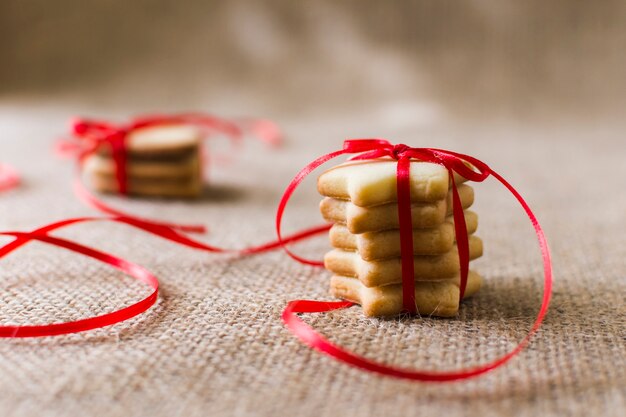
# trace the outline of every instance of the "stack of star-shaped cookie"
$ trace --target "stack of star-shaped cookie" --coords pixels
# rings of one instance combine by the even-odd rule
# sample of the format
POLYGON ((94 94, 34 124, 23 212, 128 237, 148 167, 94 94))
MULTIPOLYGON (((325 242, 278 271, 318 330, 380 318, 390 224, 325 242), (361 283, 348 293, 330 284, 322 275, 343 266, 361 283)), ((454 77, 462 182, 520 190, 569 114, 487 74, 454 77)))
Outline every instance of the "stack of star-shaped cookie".
MULTIPOLYGON (((166 125, 139 129, 130 133, 126 139, 127 159, 126 169, 128 178, 127 184, 128 194, 135 195, 169 197, 196 197, 202 193, 202 174, 200 156, 200 147, 201 137, 198 129, 189 125, 166 125)), ((98 151, 87 158, 84 165, 85 180, 97 191, 115 193, 120 190, 116 179, 116 168, 109 146, 102 146, 98 151)))
MULTIPOLYGON (((318 178, 318 190, 325 197, 320 204, 320 210, 325 219, 334 223, 329 233, 332 249, 324 258, 326 268, 334 274, 331 280, 331 294, 361 304, 366 316, 393 316, 403 311, 401 251, 397 200, 396 161, 389 159, 372 160, 347 162, 325 172, 318 178)), ((423 315, 454 316, 459 309, 459 262, 452 211, 452 197, 448 172, 444 167, 431 163, 412 161, 410 177, 414 256, 415 299, 418 312, 423 315)), ((467 210, 474 201, 474 190, 460 177, 456 177, 469 236, 470 260, 482 256, 482 241, 473 235, 478 225, 477 213, 467 210)), ((480 288, 481 276, 470 270, 465 295, 470 296, 480 288)))

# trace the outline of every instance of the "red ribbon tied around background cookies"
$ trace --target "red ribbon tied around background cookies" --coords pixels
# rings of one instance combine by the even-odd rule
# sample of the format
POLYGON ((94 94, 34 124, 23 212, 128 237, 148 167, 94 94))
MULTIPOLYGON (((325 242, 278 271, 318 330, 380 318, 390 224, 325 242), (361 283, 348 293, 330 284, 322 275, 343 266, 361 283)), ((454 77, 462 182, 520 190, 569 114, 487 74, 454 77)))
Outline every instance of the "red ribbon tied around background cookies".
MULTIPOLYGON (((467 231, 462 207, 455 180, 455 173, 470 181, 481 182, 491 176, 495 177, 519 202, 534 227, 543 259, 544 273, 544 292, 541 306, 534 323, 527 335, 515 348, 503 356, 486 364, 458 371, 440 372, 406 369, 378 363, 341 348, 325 338, 298 317, 296 313, 320 313, 349 307, 354 304, 347 301, 329 302, 306 300, 297 300, 289 302, 282 315, 283 322, 301 341, 311 347, 350 365, 386 375, 413 380, 442 382, 464 379, 481 375, 504 364, 520 352, 539 328, 547 312, 550 303, 552 283, 552 270, 550 254, 544 233, 536 217, 529 206, 516 189, 485 163, 471 156, 435 148, 412 148, 404 144, 394 145, 384 139, 356 139, 344 141, 343 149, 321 156, 302 169, 289 184, 278 206, 276 217, 276 229, 279 241, 281 240, 281 223, 285 208, 292 194, 305 177, 325 162, 344 154, 357 154, 351 160, 362 160, 389 157, 397 161, 397 192, 402 264, 403 308, 410 313, 416 313, 414 285, 412 228, 410 186, 410 161, 416 160, 438 164, 448 169, 453 197, 453 213, 460 265, 460 298, 462 299, 466 288, 469 265, 469 248, 467 231)), ((293 258, 305 264, 323 266, 322 262, 309 260, 296 255, 285 247, 285 251, 293 258)))
POLYGON ((125 213, 106 204, 100 200, 85 188, 80 177, 80 172, 85 159, 102 147, 110 147, 115 167, 116 180, 120 194, 126 195, 128 191, 127 156, 127 139, 129 134, 136 130, 150 127, 180 124, 193 125, 202 129, 205 136, 212 133, 219 133, 231 139, 235 145, 239 144, 244 134, 244 128, 253 132, 263 141, 271 145, 278 145, 282 140, 280 131, 275 124, 268 120, 257 119, 243 120, 239 123, 205 114, 197 113, 187 113, 172 115, 154 115, 137 118, 126 124, 114 124, 109 122, 78 118, 71 122, 71 129, 74 140, 62 141, 58 144, 57 151, 64 156, 74 156, 78 161, 79 170, 74 183, 74 188, 77 195, 81 200, 90 206, 104 213, 115 216, 130 217, 140 220, 170 227, 183 232, 203 233, 207 230, 201 225, 188 225, 144 219, 125 213))

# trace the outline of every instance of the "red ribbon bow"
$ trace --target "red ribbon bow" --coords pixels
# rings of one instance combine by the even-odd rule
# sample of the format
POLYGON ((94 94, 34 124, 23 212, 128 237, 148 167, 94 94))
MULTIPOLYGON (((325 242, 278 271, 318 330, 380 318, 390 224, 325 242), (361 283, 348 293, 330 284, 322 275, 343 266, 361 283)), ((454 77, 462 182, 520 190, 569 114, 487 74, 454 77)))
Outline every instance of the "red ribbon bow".
MULTIPOLYGON (((491 175, 507 188, 520 203, 534 227, 542 254, 544 267, 544 292, 541 308, 529 333, 511 352, 488 364, 454 372, 429 372, 403 369, 380 364, 343 349, 327 340, 299 318, 296 313, 326 312, 349 307, 354 304, 346 301, 334 302, 324 302, 305 300, 290 301, 283 312, 282 318, 287 327, 304 343, 339 360, 363 369, 401 378, 424 381, 452 381, 476 376, 501 366, 521 351, 540 326, 549 306, 552 282, 552 270, 549 250, 545 236, 533 212, 519 193, 502 177, 480 160, 467 155, 435 148, 412 148, 402 144, 394 145, 384 139, 356 139, 344 141, 343 149, 321 156, 304 167, 289 184, 278 206, 276 218, 276 228, 279 241, 281 240, 281 225, 283 213, 291 195, 308 174, 327 161, 344 154, 357 154, 350 159, 359 160, 389 157, 397 160, 397 191, 402 263, 403 308, 410 313, 415 313, 414 273, 410 186, 410 161, 417 160, 442 165, 448 170, 453 194, 453 212, 461 272, 460 283, 460 296, 462 300, 466 287, 469 262, 469 245, 463 210, 454 177, 455 172, 467 180, 481 182, 491 175)), ((302 263, 319 266, 323 263, 302 258, 285 249, 289 255, 302 263)))

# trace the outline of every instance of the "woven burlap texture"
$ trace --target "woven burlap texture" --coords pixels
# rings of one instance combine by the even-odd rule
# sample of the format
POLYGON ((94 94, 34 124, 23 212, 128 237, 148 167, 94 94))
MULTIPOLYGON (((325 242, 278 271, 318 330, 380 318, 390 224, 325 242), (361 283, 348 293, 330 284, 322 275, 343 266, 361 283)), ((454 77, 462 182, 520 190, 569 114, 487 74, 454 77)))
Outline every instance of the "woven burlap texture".
MULTIPOLYGON (((626 243, 623 234, 626 206, 624 187, 623 139, 584 130, 563 131, 477 128, 460 130, 386 131, 390 139, 417 145, 434 145, 468 152, 488 162, 516 185, 535 209, 546 230, 554 256, 555 277, 554 298, 546 323, 527 350, 505 367, 475 380, 451 384, 412 383, 358 371, 301 345, 283 326, 279 317, 288 299, 327 299, 328 272, 298 264, 279 251, 243 258, 205 253, 181 247, 121 225, 98 223, 78 226, 56 233, 140 263, 158 276, 163 287, 157 306, 129 322, 81 334, 42 339, 0 340, 0 416, 28 416, 260 416, 501 415, 623 415, 626 357, 625 337, 626 243)), ((457 319, 364 319, 358 307, 323 315, 310 315, 305 320, 336 342, 379 361, 428 369, 449 369, 483 363, 506 352, 527 333, 537 311, 542 289, 541 259, 529 224, 510 196, 493 181, 476 186, 476 210, 481 218, 478 234, 485 241, 485 256, 475 264, 486 280, 480 294, 464 303, 457 319)), ((275 206, 289 178, 314 157, 338 147, 350 131, 350 119, 320 129, 316 121, 295 119, 285 125, 289 140, 283 149, 271 150, 250 142, 233 163, 211 165, 211 184, 202 200, 194 203, 110 199, 106 200, 138 213, 207 224, 211 230, 206 241, 235 248, 272 239, 275 206)), ((0 321, 4 324, 61 321, 113 310, 145 295, 149 289, 105 266, 60 249, 35 242, 1 261, 0 321)), ((64 122, 64 113, 28 112, 3 112, 7 138, 0 144, 2 160, 12 162, 24 175, 24 186, 0 196, 1 229, 29 230, 56 219, 94 213, 74 199, 71 189, 72 164, 53 158, 50 144, 64 122)), ((286 229, 320 223, 314 179, 303 184, 287 212, 286 229)), ((329 245, 323 237, 295 247, 301 253, 320 257, 329 245)))

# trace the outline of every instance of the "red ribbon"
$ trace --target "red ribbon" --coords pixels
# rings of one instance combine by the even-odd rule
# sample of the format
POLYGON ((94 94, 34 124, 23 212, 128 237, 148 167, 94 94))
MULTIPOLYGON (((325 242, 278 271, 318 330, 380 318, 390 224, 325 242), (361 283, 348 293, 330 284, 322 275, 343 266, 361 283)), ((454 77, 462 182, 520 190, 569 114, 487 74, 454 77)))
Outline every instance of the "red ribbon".
POLYGON ((20 176, 14 168, 9 165, 5 164, 0 164, 0 191, 5 191, 14 188, 19 185, 20 181, 20 176))
MULTIPOLYGON (((281 226, 283 213, 291 195, 308 174, 327 161, 344 154, 358 154, 350 159, 360 160, 387 157, 397 160, 397 191, 402 263, 403 306, 408 313, 416 313, 414 286, 412 226, 410 204, 410 161, 413 159, 443 165, 449 172, 453 197, 453 211, 460 265, 460 298, 462 299, 466 288, 469 265, 469 245, 463 210, 454 177, 455 172, 470 181, 482 182, 491 175, 497 179, 515 197, 526 213, 535 230, 542 255, 544 268, 544 291, 541 307, 534 323, 527 335, 515 348, 505 355, 484 365, 457 371, 442 372, 411 370, 380 364, 341 348, 328 340, 298 317, 297 313, 320 313, 349 307, 354 304, 346 301, 332 302, 297 300, 289 302, 282 315, 283 322, 305 344, 350 365, 389 376, 421 381, 453 381, 477 376, 502 366, 521 351, 541 325, 549 306, 552 284, 552 270, 550 254, 544 233, 535 215, 517 190, 502 177, 483 162, 467 155, 435 148, 411 148, 405 145, 394 145, 383 139, 358 139, 345 141, 343 149, 323 155, 310 163, 297 174, 288 186, 278 206, 276 217, 276 229, 279 241, 281 241, 281 226), (473 169, 465 164, 472 164, 473 169)), ((302 258, 285 249, 289 255, 302 263, 319 266, 323 263, 302 258)))
MULTIPOLYGON (((50 236, 50 232, 69 225, 84 221, 97 219, 82 218, 84 219, 68 219, 45 226, 29 233, 19 232, 0 232, 4 236, 14 236, 15 240, 0 248, 0 259, 32 240, 36 240, 60 247, 97 260, 113 267, 152 287, 153 291, 145 298, 131 305, 110 313, 70 322, 37 325, 17 326, 0 326, 0 337, 35 337, 50 336, 80 332, 110 325, 127 320, 142 313, 151 307, 157 301, 159 284, 157 278, 144 268, 131 262, 71 241, 50 236)), ((116 219, 110 219, 116 221, 123 221, 116 219)))
POLYGON ((111 221, 131 226, 175 243, 196 249, 217 253, 230 253, 242 255, 252 255, 272 250, 280 247, 327 231, 330 226, 325 225, 308 229, 290 236, 280 241, 274 241, 255 246, 237 250, 233 249, 225 249, 205 244, 188 237, 168 226, 142 221, 135 218, 125 217, 80 217, 63 220, 47 225, 29 233, 10 231, 0 233, 2 235, 15 237, 14 241, 0 247, 0 259, 32 240, 37 240, 67 249, 95 259, 110 265, 135 278, 152 286, 154 290, 148 297, 130 306, 108 314, 72 322, 34 326, 0 326, 0 337, 35 337, 57 335, 80 332, 110 325, 127 320, 145 311, 153 305, 158 295, 158 280, 144 268, 125 260, 70 241, 49 236, 50 232, 80 223, 99 221, 111 221))

